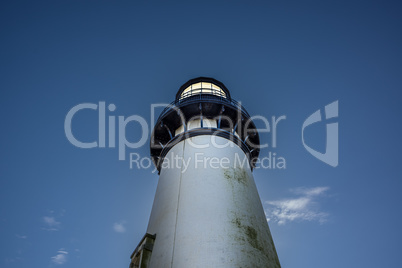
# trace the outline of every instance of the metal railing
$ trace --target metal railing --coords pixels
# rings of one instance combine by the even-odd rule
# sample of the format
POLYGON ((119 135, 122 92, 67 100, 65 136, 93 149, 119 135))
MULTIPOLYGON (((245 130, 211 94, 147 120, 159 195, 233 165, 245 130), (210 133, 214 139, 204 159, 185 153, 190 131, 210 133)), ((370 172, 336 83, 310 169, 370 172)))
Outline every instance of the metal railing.
POLYGON ((191 90, 184 93, 184 92, 180 95, 180 99, 184 99, 192 96, 202 94, 206 94, 215 95, 215 96, 227 98, 226 94, 220 89, 221 90, 210 88, 198 88, 196 89, 189 89, 191 90))
POLYGON ((206 93, 201 93, 203 94, 193 94, 187 97, 178 99, 172 102, 164 108, 164 109, 161 113, 158 119, 158 121, 162 118, 169 112, 174 109, 176 110, 181 106, 185 104, 190 104, 200 102, 205 102, 209 101, 215 103, 221 104, 230 105, 237 109, 238 109, 248 117, 250 117, 249 115, 242 105, 238 102, 232 99, 231 99, 226 98, 222 93, 220 96, 206 93))

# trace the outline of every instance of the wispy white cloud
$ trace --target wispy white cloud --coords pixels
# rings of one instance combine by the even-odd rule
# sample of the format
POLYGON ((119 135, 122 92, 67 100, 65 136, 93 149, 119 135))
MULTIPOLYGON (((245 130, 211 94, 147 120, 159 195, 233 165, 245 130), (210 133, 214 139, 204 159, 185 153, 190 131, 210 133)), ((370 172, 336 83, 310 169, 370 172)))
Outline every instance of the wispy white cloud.
POLYGON ((329 187, 316 187, 312 188, 298 187, 300 188, 291 189, 291 192, 293 192, 296 194, 311 196, 315 196, 320 195, 324 193, 329 190, 329 187))
POLYGON ((26 235, 22 235, 16 234, 16 237, 20 239, 27 239, 27 236, 26 235))
POLYGON ((124 226, 126 222, 124 221, 120 221, 122 222, 116 222, 113 224, 113 228, 115 232, 120 233, 124 233, 126 230, 125 226, 124 226))
POLYGON ((57 226, 61 223, 59 222, 57 222, 54 217, 46 216, 44 217, 43 218, 44 222, 50 226, 52 227, 57 226))
POLYGON ((314 188, 301 188, 291 189, 291 192, 297 195, 297 197, 265 202, 266 207, 265 211, 267 216, 268 221, 272 220, 280 225, 293 221, 317 221, 320 223, 324 223, 327 219, 329 214, 325 212, 321 212, 319 209, 319 204, 316 200, 325 195, 325 192, 329 190, 329 187, 316 187, 314 188))
POLYGON ((44 224, 45 222, 46 227, 42 229, 49 231, 58 231, 61 223, 56 220, 55 217, 51 216, 44 216, 43 219, 44 224))
POLYGON ((59 250, 55 256, 51 257, 51 260, 54 264, 61 265, 65 263, 66 263, 67 259, 68 252, 62 248, 62 249, 59 250))

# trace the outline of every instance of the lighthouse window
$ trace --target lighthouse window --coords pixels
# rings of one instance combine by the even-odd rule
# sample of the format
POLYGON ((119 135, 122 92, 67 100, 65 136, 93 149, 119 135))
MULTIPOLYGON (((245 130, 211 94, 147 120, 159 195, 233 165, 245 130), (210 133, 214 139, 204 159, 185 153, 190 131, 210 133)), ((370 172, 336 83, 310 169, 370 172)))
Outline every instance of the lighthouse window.
POLYGON ((202 87, 202 83, 200 83, 202 82, 191 85, 193 91, 194 90, 201 89, 202 87))
POLYGON ((209 94, 227 98, 226 97, 226 95, 224 91, 219 87, 211 83, 207 82, 200 82, 191 85, 184 90, 181 94, 181 99, 195 95, 200 94, 209 94))
POLYGON ((154 243, 155 237, 155 235, 152 235, 148 233, 147 232, 131 256, 131 260, 130 268, 147 268, 149 265, 150 260, 154 243))

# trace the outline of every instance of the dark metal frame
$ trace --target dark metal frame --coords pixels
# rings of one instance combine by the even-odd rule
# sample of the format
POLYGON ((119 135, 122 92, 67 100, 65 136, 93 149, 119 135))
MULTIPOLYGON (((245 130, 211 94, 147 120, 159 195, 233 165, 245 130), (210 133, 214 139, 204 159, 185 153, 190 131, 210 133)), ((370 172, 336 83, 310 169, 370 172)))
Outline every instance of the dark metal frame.
POLYGON ((189 81, 182 86, 176 95, 176 100, 165 107, 158 119, 153 130, 151 138, 151 155, 153 162, 160 173, 161 164, 168 151, 177 143, 187 138, 202 135, 216 135, 234 141, 245 153, 248 157, 251 168, 253 168, 256 160, 258 158, 260 147, 259 137, 257 129, 249 114, 241 104, 231 98, 228 89, 220 82, 211 78, 200 77, 189 81), (199 82, 205 82, 212 83, 218 86, 225 92, 226 96, 220 95, 200 93, 190 95, 184 98, 181 97, 181 93, 189 86, 199 82), (216 119, 218 128, 204 128, 201 119, 201 128, 187 130, 187 121, 196 118, 203 119, 216 119), (184 126, 184 132, 178 135, 171 134, 180 126, 184 126), (221 117, 230 118, 233 125, 227 124, 221 117), (230 131, 224 129, 231 126, 230 131))

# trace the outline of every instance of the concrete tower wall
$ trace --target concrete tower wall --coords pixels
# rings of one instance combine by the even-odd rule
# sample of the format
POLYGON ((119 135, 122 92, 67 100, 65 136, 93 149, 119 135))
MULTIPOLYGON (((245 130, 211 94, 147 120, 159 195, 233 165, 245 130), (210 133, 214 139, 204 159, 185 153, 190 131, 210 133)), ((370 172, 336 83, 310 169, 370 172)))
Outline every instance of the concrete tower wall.
POLYGON ((163 162, 147 232, 156 236, 149 267, 155 268, 170 267, 186 268, 193 267, 264 267, 281 268, 271 236, 264 212, 250 168, 248 160, 240 147, 225 138, 213 137, 215 143, 225 148, 218 148, 212 147, 211 140, 212 136, 202 135, 183 140, 170 149, 163 162), (195 145, 204 144, 204 148, 195 145))

